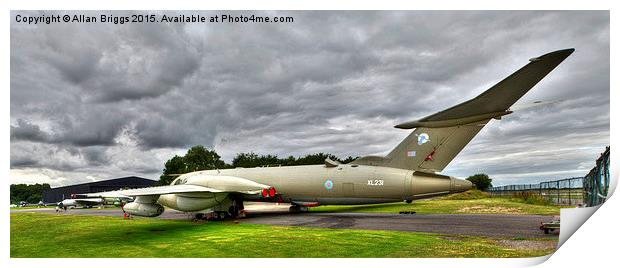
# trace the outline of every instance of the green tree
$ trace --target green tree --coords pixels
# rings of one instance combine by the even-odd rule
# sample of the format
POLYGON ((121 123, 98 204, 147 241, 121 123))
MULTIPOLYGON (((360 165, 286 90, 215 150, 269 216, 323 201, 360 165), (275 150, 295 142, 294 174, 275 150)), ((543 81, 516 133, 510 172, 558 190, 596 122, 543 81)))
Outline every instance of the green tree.
POLYGON ((325 153, 316 153, 314 154, 309 154, 304 156, 297 159, 296 164, 297 165, 312 165, 323 164, 326 158, 330 158, 337 161, 341 160, 337 157, 331 154, 325 153))
POLYGON ((352 162, 358 158, 356 157, 348 156, 348 157, 344 159, 341 161, 340 162, 344 164, 348 164, 348 163, 352 162))
POLYGON ((221 168, 225 167, 224 161, 220 160, 221 157, 213 150, 209 150, 201 145, 191 147, 183 158, 188 172, 203 170, 209 170, 221 168))
POLYGON ((255 167, 257 162, 258 162, 258 155, 254 153, 250 152, 252 153, 238 153, 232 161, 232 165, 235 167, 245 167, 243 168, 255 167))
POLYGON ((171 174, 181 174, 201 170, 207 170, 239 167, 248 168, 270 166, 318 165, 323 163, 327 157, 342 163, 349 163, 356 159, 350 156, 342 160, 332 154, 326 153, 320 153, 310 154, 297 158, 290 156, 284 158, 280 158, 276 155, 269 154, 263 155, 259 155, 253 152, 247 153, 239 153, 233 159, 230 165, 221 160, 219 155, 214 151, 199 145, 190 148, 184 156, 180 156, 176 155, 172 158, 166 161, 163 173, 160 177, 160 184, 164 185, 168 185, 177 177, 171 174))
POLYGON ((287 158, 281 159, 274 155, 269 154, 267 155, 258 155, 252 152, 250 153, 241 153, 236 155, 232 162, 232 167, 242 167, 247 168, 269 166, 289 165, 295 162, 295 158, 291 156, 287 158))
POLYGON ((283 167, 284 166, 291 166, 296 165, 297 160, 296 159, 296 158, 292 156, 288 156, 287 158, 281 159, 283 167))
POLYGON ((31 185, 21 184, 10 184, 10 202, 14 204, 23 201, 30 203, 37 203, 42 200, 42 194, 44 190, 50 189, 50 185, 46 183, 42 184, 35 184, 31 185))
POLYGON ((164 169, 159 181, 161 185, 168 185, 178 176, 170 175, 173 174, 182 174, 184 173, 202 170, 208 170, 224 168, 228 166, 220 159, 221 157, 213 150, 209 150, 203 146, 200 145, 190 148, 184 156, 180 156, 176 155, 167 161, 166 161, 164 169))
POLYGON ((487 174, 476 174, 471 176, 470 176, 466 179, 474 184, 475 188, 479 190, 484 191, 491 187, 492 187, 492 181, 487 174))
POLYGON ((169 174, 180 174, 187 173, 187 168, 183 157, 177 155, 165 162, 165 167, 159 181, 161 185, 168 185, 178 176, 173 176, 169 174))
POLYGON ((344 163, 349 163, 356 159, 356 158, 350 156, 343 160, 331 154, 325 153, 320 153, 310 154, 297 158, 290 156, 283 158, 279 158, 275 155, 268 154, 266 155, 259 155, 252 152, 250 153, 240 153, 236 155, 232 162, 232 167, 242 167, 247 168, 269 166, 276 166, 311 165, 323 164, 325 159, 328 158, 344 163))

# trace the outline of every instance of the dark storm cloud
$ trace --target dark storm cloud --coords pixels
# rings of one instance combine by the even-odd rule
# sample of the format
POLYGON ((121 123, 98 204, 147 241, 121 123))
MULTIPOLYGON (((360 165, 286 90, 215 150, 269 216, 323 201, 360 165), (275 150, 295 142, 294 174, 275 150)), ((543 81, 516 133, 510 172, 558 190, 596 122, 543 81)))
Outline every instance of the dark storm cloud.
POLYGON ((27 158, 28 157, 20 157, 14 156, 16 157, 11 157, 10 164, 12 168, 27 167, 37 166, 35 165, 37 164, 36 160, 27 158))
POLYGON ((82 119, 76 122, 69 120, 60 125, 63 130, 59 130, 54 133, 48 133, 41 130, 39 126, 22 119, 17 119, 16 125, 11 125, 11 138, 14 140, 22 140, 54 144, 66 144, 80 147, 85 146, 92 146, 101 145, 108 146, 113 144, 115 139, 123 127, 123 118, 110 117, 105 114, 96 113, 92 113, 86 119, 82 119))
POLYGON ((106 156, 105 148, 89 147, 85 148, 83 148, 80 152, 89 165, 100 166, 105 165, 110 163, 110 159, 107 154, 106 156))
POLYGON ((49 139, 48 134, 41 131, 40 127, 22 119, 18 119, 15 126, 12 125, 10 129, 11 131, 11 138, 15 140, 22 140, 38 142, 47 142, 49 139))
MULTIPOLYGON (((524 182, 582 174, 609 142, 609 12, 489 12, 405 11, 400 12, 253 12, 257 15, 295 16, 295 22, 279 24, 60 24, 29 26, 12 22, 11 28, 11 166, 16 173, 43 174, 59 183, 85 180, 88 174, 98 177, 139 174, 156 179, 165 160, 195 144, 213 147, 229 162, 236 153, 249 151, 296 156, 314 152, 329 152, 342 156, 386 153, 410 132, 391 128, 395 124, 425 116, 475 96, 527 63, 527 59, 558 49, 574 47, 578 50, 525 97, 522 102, 538 100, 560 101, 552 106, 520 111, 486 127, 443 173, 464 176, 475 172, 487 172, 500 182, 524 182)), ((203 12, 207 16, 220 12, 203 12)))

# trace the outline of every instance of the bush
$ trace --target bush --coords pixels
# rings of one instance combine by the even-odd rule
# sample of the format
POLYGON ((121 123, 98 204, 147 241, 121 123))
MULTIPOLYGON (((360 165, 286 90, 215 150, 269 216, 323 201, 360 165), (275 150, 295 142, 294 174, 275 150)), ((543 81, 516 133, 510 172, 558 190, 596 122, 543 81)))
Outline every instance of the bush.
POLYGON ((511 198, 516 200, 516 201, 528 204, 539 205, 552 205, 552 203, 548 200, 533 192, 527 191, 524 191, 520 192, 512 193, 511 198))
POLYGON ((474 174, 476 175, 469 176, 466 180, 470 181, 475 187, 475 188, 479 190, 484 191, 492 187, 492 181, 487 174, 474 174))
POLYGON ((453 194, 447 196, 442 199, 449 200, 467 200, 482 199, 491 197, 490 193, 480 191, 480 190, 473 189, 465 192, 453 194))

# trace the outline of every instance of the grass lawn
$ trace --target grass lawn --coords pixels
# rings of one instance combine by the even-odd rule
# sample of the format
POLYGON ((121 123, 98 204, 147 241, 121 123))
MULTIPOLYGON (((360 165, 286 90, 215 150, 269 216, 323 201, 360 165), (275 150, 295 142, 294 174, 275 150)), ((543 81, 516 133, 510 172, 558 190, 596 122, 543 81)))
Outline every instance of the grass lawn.
POLYGON ((54 206, 28 206, 24 207, 10 207, 10 210, 21 210, 32 209, 49 208, 54 208, 54 206))
POLYGON ((413 211, 424 214, 457 214, 470 213, 493 214, 527 214, 550 215, 559 215, 562 207, 554 205, 543 205, 527 204, 514 199, 506 198, 481 198, 483 199, 461 200, 438 199, 428 200, 414 200, 412 204, 407 204, 403 202, 383 204, 350 206, 350 205, 343 206, 337 205, 321 206, 309 209, 312 212, 348 212, 381 213, 397 213, 401 211, 413 211))
MULTIPOLYGON (((37 209, 42 209, 44 208, 53 209, 57 206, 28 206, 26 207, 11 207, 10 210, 18 210, 37 209)), ((120 207, 113 206, 109 205, 107 205, 102 208, 99 208, 98 205, 88 209, 116 209, 120 210, 120 207)), ((79 207, 81 208, 67 208, 70 209, 87 209, 85 208, 79 207)))
POLYGON ((12 213, 10 223, 10 256, 14 258, 27 257, 526 257, 547 255, 553 252, 558 239, 551 238, 525 241, 521 238, 513 240, 496 240, 488 238, 391 231, 375 231, 273 226, 216 222, 202 223, 144 218, 126 220, 116 217, 73 215, 60 215, 37 213, 12 213))

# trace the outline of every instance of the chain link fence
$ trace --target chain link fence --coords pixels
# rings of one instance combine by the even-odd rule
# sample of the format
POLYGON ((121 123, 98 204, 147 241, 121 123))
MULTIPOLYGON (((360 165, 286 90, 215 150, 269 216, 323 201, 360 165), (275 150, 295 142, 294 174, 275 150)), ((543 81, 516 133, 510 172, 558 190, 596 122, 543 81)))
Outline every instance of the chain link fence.
POLYGON ((587 206, 593 206, 601 204, 605 201, 607 197, 610 180, 611 180, 609 168, 610 162, 610 147, 607 147, 606 150, 596 162, 596 166, 584 177, 584 201, 587 206))
POLYGON ((516 194, 525 192, 532 195, 536 195, 558 205, 579 205, 584 204, 583 183, 583 177, 577 177, 575 178, 570 178, 566 179, 542 182, 538 184, 507 185, 505 186, 493 187, 488 190, 493 196, 511 196, 516 194))
POLYGON ((610 179, 609 165, 610 147, 608 146, 605 151, 596 161, 596 166, 584 177, 569 178, 565 179, 542 182, 538 184, 507 185, 505 186, 493 187, 488 190, 493 196, 513 196, 519 194, 536 195, 558 205, 577 205, 594 206, 603 203, 607 197, 610 179))

